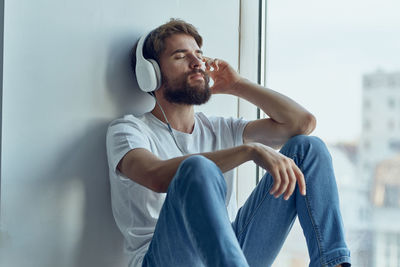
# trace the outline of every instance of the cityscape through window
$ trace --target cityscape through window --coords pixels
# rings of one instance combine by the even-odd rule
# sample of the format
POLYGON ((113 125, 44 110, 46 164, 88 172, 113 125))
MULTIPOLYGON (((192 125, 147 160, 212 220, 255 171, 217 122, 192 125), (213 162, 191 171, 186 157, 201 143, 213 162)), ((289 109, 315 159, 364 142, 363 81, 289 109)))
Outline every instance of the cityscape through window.
MULTIPOLYGON (((400 2, 396 0, 373 1, 369 0, 335 1, 319 1, 313 0, 297 1, 282 0, 278 1, 267 1, 266 16, 266 28, 265 79, 267 87, 289 96, 304 106, 317 117, 317 127, 313 134, 318 136, 326 142, 332 155, 339 192, 343 219, 346 231, 346 235, 351 252, 353 266, 374 267, 381 266, 396 267, 400 266, 400 129, 400 74, 400 17, 398 13, 400 2)), ((308 266, 309 260, 305 240, 297 220, 274 266, 291 267, 308 266)))

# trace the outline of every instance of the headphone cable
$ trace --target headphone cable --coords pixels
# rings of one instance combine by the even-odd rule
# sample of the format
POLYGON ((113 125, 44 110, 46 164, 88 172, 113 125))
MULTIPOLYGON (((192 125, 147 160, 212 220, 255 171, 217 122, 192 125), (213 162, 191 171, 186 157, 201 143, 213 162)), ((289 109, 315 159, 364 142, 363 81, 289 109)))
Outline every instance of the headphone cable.
POLYGON ((178 144, 172 129, 164 111, 162 107, 159 103, 154 93, 155 92, 149 92, 154 98, 157 104, 161 110, 166 122, 167 126, 168 129, 177 147, 183 155, 188 154, 183 152, 183 151, 178 144))

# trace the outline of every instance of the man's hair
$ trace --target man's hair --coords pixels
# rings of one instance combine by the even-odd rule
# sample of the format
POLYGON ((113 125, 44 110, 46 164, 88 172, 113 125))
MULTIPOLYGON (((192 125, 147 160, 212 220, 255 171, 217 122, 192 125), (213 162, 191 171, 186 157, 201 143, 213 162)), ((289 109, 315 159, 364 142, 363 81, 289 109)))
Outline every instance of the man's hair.
MULTIPOLYGON (((146 39, 144 45, 143 54, 145 58, 150 59, 155 59, 159 64, 159 59, 161 54, 165 49, 165 45, 164 41, 169 37, 175 34, 186 34, 192 36, 195 40, 198 46, 201 47, 202 45, 202 38, 195 27, 191 24, 184 21, 180 19, 171 18, 170 21, 158 27, 152 31, 146 39)), ((132 50, 131 57, 131 66, 135 73, 136 59, 136 52, 137 42, 132 50)))

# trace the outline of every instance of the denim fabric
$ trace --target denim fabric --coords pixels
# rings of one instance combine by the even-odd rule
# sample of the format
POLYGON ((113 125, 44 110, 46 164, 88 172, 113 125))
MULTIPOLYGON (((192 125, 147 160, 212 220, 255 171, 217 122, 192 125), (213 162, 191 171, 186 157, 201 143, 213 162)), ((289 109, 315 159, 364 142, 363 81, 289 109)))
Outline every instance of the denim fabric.
POLYGON ((297 215, 306 238, 310 259, 310 267, 329 267, 339 265, 350 266, 350 251, 346 246, 336 183, 330 155, 325 145, 319 138, 300 135, 292 138, 284 145, 280 152, 294 160, 304 174, 307 188, 307 195, 302 197, 297 186, 294 193, 287 201, 281 196, 276 199, 268 193, 274 183, 271 175, 267 173, 253 191, 246 202, 239 210, 235 220, 231 224, 225 206, 226 184, 220 169, 211 161, 199 155, 189 157, 181 163, 168 189, 167 196, 158 220, 152 241, 143 261, 143 267, 174 266, 188 266, 192 267, 203 266, 253 266, 271 266, 283 244, 292 226, 297 215))

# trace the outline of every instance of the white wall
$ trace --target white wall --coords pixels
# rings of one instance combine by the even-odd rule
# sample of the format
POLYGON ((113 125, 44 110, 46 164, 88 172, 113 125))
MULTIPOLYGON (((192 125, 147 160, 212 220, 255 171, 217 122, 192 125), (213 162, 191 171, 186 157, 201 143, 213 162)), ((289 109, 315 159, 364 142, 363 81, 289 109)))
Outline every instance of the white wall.
MULTIPOLYGON (((155 27, 173 17, 180 17, 197 26, 206 41, 203 49, 206 55, 226 59, 237 69, 238 55, 239 0, 205 1, 117 0, 113 1, 85 0, 56 1, 52 0, 13 0, 5 2, 4 15, 4 61, 1 123, 1 169, 0 266, 28 266, 33 267, 60 266, 123 266, 126 261, 122 254, 122 238, 115 225, 111 212, 105 146, 105 136, 107 125, 112 119, 130 112, 135 113, 139 104, 148 102, 139 101, 142 96, 135 92, 136 85, 129 69, 128 56, 130 48, 142 33, 155 27)), ((227 96, 219 96, 200 109, 207 113, 228 116, 237 116, 237 99, 227 96)))

